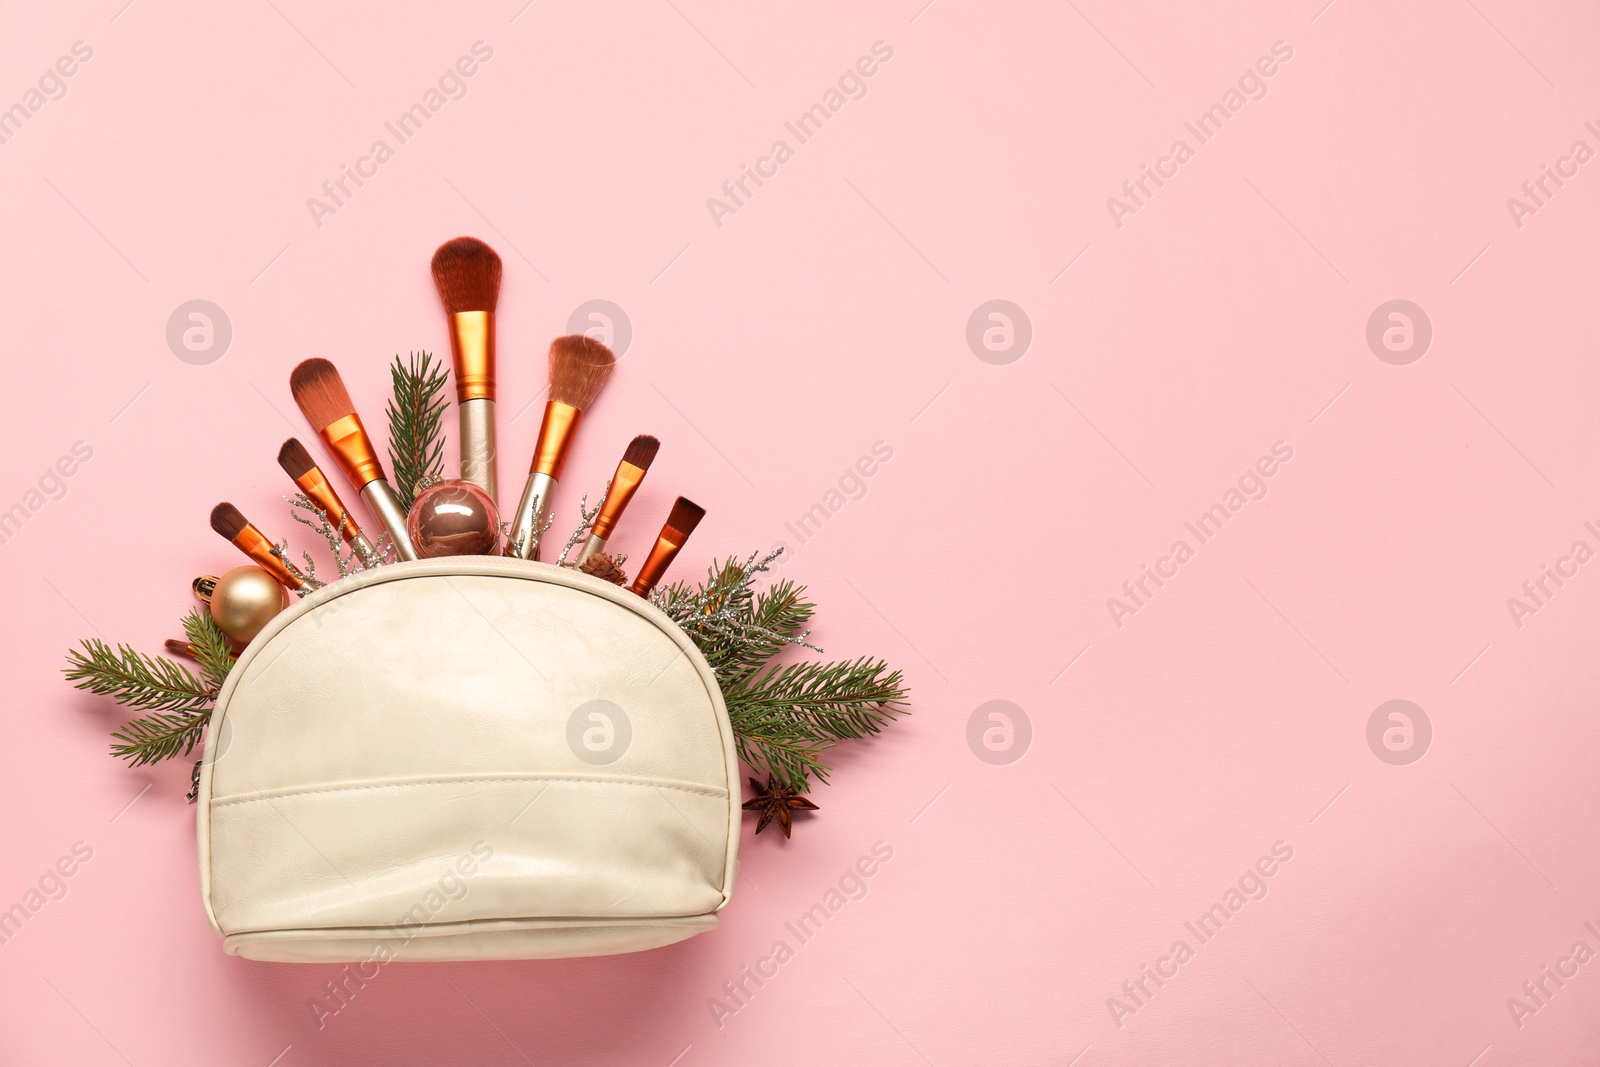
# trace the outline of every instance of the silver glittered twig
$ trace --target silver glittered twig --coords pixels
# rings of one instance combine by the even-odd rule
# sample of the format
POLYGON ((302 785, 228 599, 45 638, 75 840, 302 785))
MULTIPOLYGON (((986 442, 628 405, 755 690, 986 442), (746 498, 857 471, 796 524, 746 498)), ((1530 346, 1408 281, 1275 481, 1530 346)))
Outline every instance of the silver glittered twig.
MULTIPOLYGON (((576 560, 569 563, 567 557, 575 545, 586 537, 591 530, 603 504, 597 504, 593 510, 587 509, 587 493, 580 499, 580 522, 568 539, 555 563, 560 566, 576 566, 576 560)), ((609 491, 611 482, 608 481, 601 494, 602 503, 609 491)))
POLYGON ((363 554, 359 554, 354 547, 345 548, 339 530, 333 526, 324 510, 302 493, 293 497, 285 497, 291 506, 291 517, 320 535, 328 544, 340 578, 347 576, 358 559, 365 569, 377 565, 378 561, 363 554), (302 511, 311 513, 315 521, 303 515, 302 511))

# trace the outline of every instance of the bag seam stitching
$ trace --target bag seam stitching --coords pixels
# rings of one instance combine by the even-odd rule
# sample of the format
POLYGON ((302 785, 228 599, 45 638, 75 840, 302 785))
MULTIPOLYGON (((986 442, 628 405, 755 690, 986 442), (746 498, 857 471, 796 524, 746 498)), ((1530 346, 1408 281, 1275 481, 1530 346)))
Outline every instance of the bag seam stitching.
MULTIPOLYGON (((558 929, 581 929, 589 927, 628 927, 671 928, 686 925, 693 920, 715 918, 716 911, 644 916, 508 916, 408 925, 407 930, 454 930, 460 927, 462 933, 484 932, 464 929, 475 926, 482 927, 498 924, 559 924, 558 929)), ((335 927, 278 927, 236 931, 225 934, 225 938, 270 938, 279 935, 349 934, 348 940, 368 940, 374 931, 391 930, 393 926, 367 925, 335 927)), ((550 926, 525 926, 520 929, 537 932, 550 926)), ((315 939, 324 942, 341 939, 320 937, 315 939)))
POLYGON ((729 793, 715 787, 703 787, 599 778, 560 776, 529 775, 514 777, 477 778, 450 779, 444 778, 416 781, 389 782, 311 789, 300 789, 257 796, 212 797, 211 808, 321 794, 395 788, 466 784, 488 784, 537 781, 669 789, 716 799, 726 799, 729 793))

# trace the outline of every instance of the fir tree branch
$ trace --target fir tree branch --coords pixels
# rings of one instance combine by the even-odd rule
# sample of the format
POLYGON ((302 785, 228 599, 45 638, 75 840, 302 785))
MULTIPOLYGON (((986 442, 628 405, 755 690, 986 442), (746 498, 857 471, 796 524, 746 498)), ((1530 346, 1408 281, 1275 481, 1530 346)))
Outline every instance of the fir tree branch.
POLYGON ((827 769, 820 759, 821 746, 788 736, 779 723, 754 724, 746 723, 736 729, 735 737, 739 760, 759 772, 769 772, 788 787, 802 793, 810 789, 810 777, 814 775, 820 781, 826 782, 827 769), (764 732, 763 726, 774 728, 764 732))
POLYGON ((829 663, 808 662, 772 667, 726 689, 724 694, 731 718, 760 723, 778 715, 794 724, 794 737, 830 743, 874 735, 903 711, 907 693, 900 671, 890 671, 885 662, 863 658, 853 661, 829 663))
POLYGON ((82 641, 82 649, 70 650, 64 674, 79 689, 110 697, 123 704, 149 711, 197 712, 204 709, 215 693, 208 683, 174 661, 147 656, 126 645, 119 645, 114 649, 96 638, 82 641))
POLYGON ((83 640, 81 649, 69 650, 65 675, 78 689, 109 697, 122 704, 150 714, 130 720, 113 734, 112 754, 137 767, 192 752, 201 739, 211 714, 211 705, 233 664, 229 641, 208 613, 193 609, 183 620, 185 634, 201 670, 201 677, 172 660, 145 655, 126 645, 110 646, 96 639, 83 640))
POLYGON ((797 664, 768 670, 764 675, 728 692, 725 697, 741 759, 755 769, 769 771, 787 786, 802 793, 809 789, 811 775, 825 783, 829 771, 821 757, 840 740, 876 735, 891 720, 904 712, 905 691, 898 671, 890 673, 882 662, 863 659, 849 663, 797 664))
POLYGON ((404 509, 408 511, 423 488, 443 475, 443 447, 442 416, 449 403, 443 393, 449 370, 443 363, 435 363, 430 353, 412 353, 406 363, 397 354, 391 368, 392 396, 387 407, 389 427, 389 454, 394 477, 393 485, 404 509))
POLYGON ((193 713, 159 712, 146 717, 131 720, 112 735, 117 744, 112 744, 111 753, 116 757, 126 759, 134 767, 154 763, 179 755, 188 755, 200 741, 211 714, 210 709, 193 713))
POLYGON ((804 597, 805 588, 787 580, 757 594, 750 610, 750 625, 743 641, 718 641, 707 659, 725 686, 740 683, 789 645, 813 617, 816 606, 804 597))
POLYGON ((733 557, 713 564, 699 585, 679 581, 657 592, 652 601, 690 636, 717 676, 742 762, 759 771, 768 771, 791 789, 806 792, 813 776, 827 782, 827 766, 821 755, 840 741, 879 734, 887 723, 907 711, 905 676, 878 659, 773 665, 770 660, 791 645, 823 651, 807 642, 805 626, 816 611, 803 586, 785 580, 758 593, 751 587, 756 575, 767 572, 779 552, 753 553, 743 560, 733 557))
POLYGON ((787 645, 793 644, 819 651, 823 650, 807 643, 808 633, 794 633, 810 619, 815 607, 803 599, 804 588, 785 581, 757 598, 751 586, 755 576, 768 570, 781 549, 759 558, 756 552, 743 561, 733 558, 711 565, 706 580, 695 588, 680 581, 658 592, 652 600, 688 634, 715 669, 724 688, 755 669, 787 645))
POLYGON ((884 661, 865 658, 844 662, 773 665, 770 661, 791 644, 821 652, 808 642, 806 627, 816 611, 803 586, 784 580, 758 593, 751 587, 754 577, 769 570, 777 552, 712 563, 705 580, 695 586, 681 580, 661 590, 651 599, 689 635, 717 676, 734 731, 740 759, 755 770, 770 772, 791 789, 806 792, 813 776, 824 782, 828 774, 822 755, 839 741, 876 735, 907 708, 903 673, 890 670, 884 661))
POLYGON ((219 691, 234 663, 230 642, 226 634, 218 626, 208 611, 193 609, 183 620, 183 627, 206 682, 213 691, 219 691))

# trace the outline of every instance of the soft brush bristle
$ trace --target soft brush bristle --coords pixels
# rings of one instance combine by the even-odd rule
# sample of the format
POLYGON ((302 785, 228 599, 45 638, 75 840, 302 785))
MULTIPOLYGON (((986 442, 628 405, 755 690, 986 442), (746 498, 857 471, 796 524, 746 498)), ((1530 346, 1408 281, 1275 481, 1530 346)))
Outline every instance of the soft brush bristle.
POLYGON ((316 467, 315 461, 304 445, 295 438, 290 438, 284 442, 278 455, 278 463, 290 477, 297 480, 316 467))
POLYGON ((615 355, 604 345, 582 333, 560 337, 552 342, 549 354, 550 399, 584 411, 590 406, 610 376, 615 364, 615 355))
POLYGON ((332 423, 354 413, 354 407, 338 371, 327 359, 314 358, 303 361, 292 372, 290 381, 291 391, 296 402, 309 422, 319 432, 332 423))
POLYGON ((676 501, 665 526, 678 532, 680 542, 691 534, 705 515, 706 510, 681 495, 676 501))
POLYGON ((660 447, 660 442, 656 437, 649 435, 638 435, 630 442, 622 461, 646 471, 649 469, 660 447))
POLYGON ((224 502, 215 506, 211 513, 210 522, 214 531, 227 540, 232 541, 242 533, 249 524, 244 515, 232 503, 224 502))
POLYGON ((473 311, 495 312, 502 278, 502 263, 500 257, 489 245, 473 237, 459 237, 440 245, 432 259, 432 275, 447 313, 473 311))

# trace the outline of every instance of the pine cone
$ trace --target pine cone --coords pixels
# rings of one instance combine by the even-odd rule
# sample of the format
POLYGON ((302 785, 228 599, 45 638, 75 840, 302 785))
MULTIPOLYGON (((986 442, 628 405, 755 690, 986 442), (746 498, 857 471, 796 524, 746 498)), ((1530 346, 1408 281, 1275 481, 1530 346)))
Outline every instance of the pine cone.
POLYGON ((580 563, 579 570, 586 574, 593 576, 620 586, 625 585, 628 579, 626 573, 617 563, 611 554, 601 552, 580 563))

